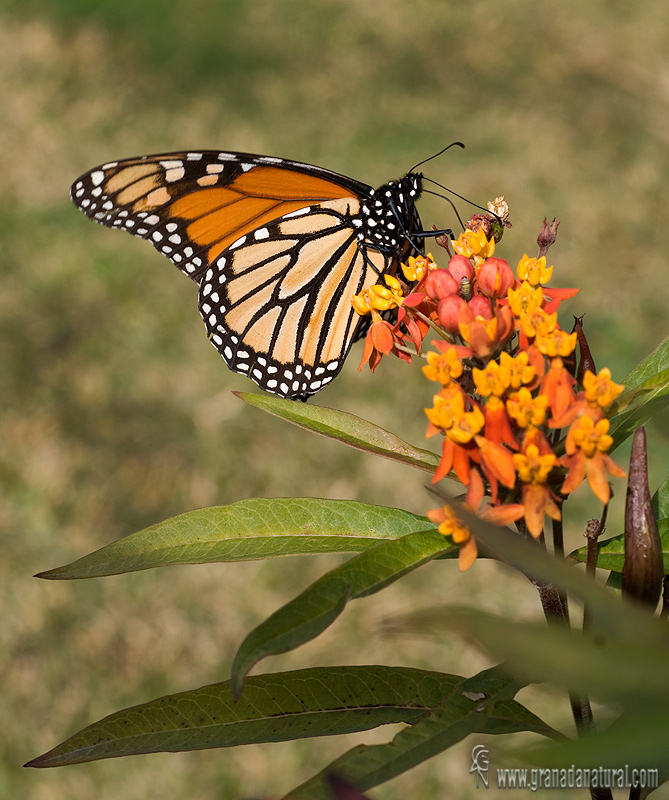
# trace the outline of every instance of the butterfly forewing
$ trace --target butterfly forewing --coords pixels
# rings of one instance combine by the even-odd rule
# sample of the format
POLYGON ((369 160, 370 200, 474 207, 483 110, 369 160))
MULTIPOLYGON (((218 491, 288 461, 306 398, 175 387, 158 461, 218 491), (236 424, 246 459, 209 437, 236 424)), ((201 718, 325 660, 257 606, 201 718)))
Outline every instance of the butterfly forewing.
POLYGON ((87 216, 111 228, 120 228, 147 240, 199 285, 199 305, 210 339, 232 370, 250 376, 260 387, 287 397, 304 399, 322 388, 338 373, 360 327, 350 297, 377 282, 379 275, 397 268, 397 258, 411 248, 405 234, 420 225, 413 203, 421 189, 419 175, 403 179, 412 197, 405 198, 399 184, 389 184, 374 192, 369 186, 318 167, 264 156, 209 151, 162 154, 106 164, 83 175, 71 188, 72 200, 87 216))

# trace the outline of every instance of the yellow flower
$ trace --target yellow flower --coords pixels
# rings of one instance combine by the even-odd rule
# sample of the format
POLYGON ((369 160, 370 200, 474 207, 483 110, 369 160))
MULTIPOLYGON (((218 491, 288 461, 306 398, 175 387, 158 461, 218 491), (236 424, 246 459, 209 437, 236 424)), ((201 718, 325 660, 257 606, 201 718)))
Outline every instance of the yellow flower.
POLYGON ((473 368, 472 374, 476 387, 478 393, 484 397, 492 396, 501 397, 508 387, 510 378, 509 371, 502 368, 499 364, 494 361, 490 361, 484 369, 473 368))
POLYGON ((561 489, 562 493, 569 494, 587 477, 590 488, 598 499, 604 504, 608 503, 610 496, 610 487, 606 473, 616 477, 624 477, 625 473, 606 453, 613 443, 613 438, 608 434, 609 420, 602 418, 596 422, 586 414, 582 414, 571 426, 565 442, 566 455, 562 457, 561 464, 569 470, 561 489))
POLYGON ((611 446, 614 440, 608 433, 610 423, 608 419, 603 418, 596 422, 587 415, 581 415, 572 425, 568 434, 567 453, 573 453, 577 447, 589 458, 593 457, 597 451, 606 452, 611 446))
POLYGON ((439 353, 432 351, 427 353, 427 357, 428 365, 423 367, 422 369, 427 378, 432 381, 438 381, 444 386, 449 385, 453 378, 459 378, 463 371, 463 366, 461 361, 456 354, 455 348, 451 347, 445 352, 439 353))
POLYGON ((495 246, 494 239, 488 240, 482 228, 475 231, 467 229, 461 233, 457 240, 452 242, 452 246, 455 252, 468 258, 474 257, 477 264, 482 263, 485 259, 489 258, 494 254, 495 246))
POLYGON ((510 307, 514 315, 519 318, 524 314, 529 314, 541 307, 543 300, 543 293, 540 286, 534 287, 528 281, 523 281, 518 289, 508 289, 508 298, 510 307))
POLYGON ((383 311, 399 307, 403 301, 403 295, 401 285, 397 278, 391 275, 384 275, 386 286, 376 284, 356 295, 352 299, 352 304, 356 312, 361 315, 365 315, 372 310, 383 311))
POLYGON ((427 271, 435 270, 437 267, 430 252, 425 256, 420 256, 416 257, 410 256, 408 260, 408 264, 401 263, 402 271, 407 280, 412 283, 419 281, 423 278, 427 271))
POLYGON ((529 258, 525 253, 519 263, 517 269, 517 275, 519 280, 528 282, 533 286, 548 283, 552 277, 553 267, 546 267, 546 260, 545 255, 538 259, 534 258, 529 258))
POLYGON ((520 319, 520 327, 527 338, 531 339, 539 335, 545 336, 551 333, 557 326, 557 312, 548 315, 542 308, 538 307, 529 312, 521 314, 520 319))
POLYGON ((445 506, 427 512, 427 517, 433 522, 438 525, 438 532, 445 536, 452 536, 454 543, 461 543, 467 540, 470 534, 468 529, 457 516, 450 506, 445 506))
POLYGON ((545 421, 549 398, 541 393, 534 399, 527 387, 521 387, 518 391, 513 393, 506 402, 507 413, 512 417, 520 428, 526 428, 530 425, 537 426, 541 425, 545 421))
POLYGON ((438 532, 445 536, 451 536, 454 543, 460 545, 459 558, 459 571, 466 571, 475 561, 477 557, 477 547, 474 539, 450 506, 445 506, 427 512, 428 519, 438 525, 438 532))
POLYGON ((596 375, 588 369, 583 376, 583 384, 586 401, 590 404, 601 408, 605 408, 623 392, 625 386, 616 384, 611 379, 611 374, 610 369, 604 368, 596 375))
POLYGON ((485 419, 479 408, 475 406, 471 412, 465 412, 464 394, 456 386, 453 391, 446 390, 433 397, 434 406, 430 409, 424 409, 429 420, 435 428, 442 431, 456 444, 467 444, 484 427, 485 419))
POLYGON ((518 389, 522 384, 531 382, 534 378, 536 373, 535 365, 529 364, 529 355, 527 351, 522 351, 514 358, 504 351, 500 354, 500 366, 508 375, 508 384, 511 388, 518 389))
POLYGON ((538 334, 535 342, 540 352, 550 358, 561 357, 565 357, 571 354, 574 350, 577 344, 577 332, 570 334, 557 328, 550 333, 545 335, 538 334))
POLYGON ((525 453, 517 453, 513 455, 514 465, 522 482, 526 484, 537 485, 544 485, 556 461, 556 456, 552 453, 543 455, 539 455, 538 447, 531 443, 527 448, 525 453))

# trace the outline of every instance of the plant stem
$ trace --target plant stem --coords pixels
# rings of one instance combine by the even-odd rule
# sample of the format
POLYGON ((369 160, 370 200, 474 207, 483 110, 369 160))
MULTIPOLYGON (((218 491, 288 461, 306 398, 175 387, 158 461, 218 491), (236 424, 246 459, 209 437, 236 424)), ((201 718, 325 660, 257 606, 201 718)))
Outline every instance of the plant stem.
MULTIPOLYGON (((597 548, 598 538, 604 533, 608 509, 608 503, 603 508, 601 519, 591 519, 587 522, 584 534, 587 541, 586 554, 586 574, 590 576, 595 581, 598 551, 597 548)), ((583 615, 583 631, 589 629, 591 622, 591 618, 587 607, 585 605, 583 615)))
MULTIPOLYGON (((537 588, 544 613, 548 624, 557 624, 570 627, 568 608, 566 598, 562 596, 557 587, 552 584, 539 581, 531 580, 537 588)), ((594 721, 591 704, 587 696, 569 692, 569 699, 576 728, 579 737, 585 733, 594 731, 594 721)), ((563 556, 564 552, 562 524, 553 527, 555 557, 563 556)), ((610 789, 604 788, 591 788, 590 792, 592 800, 614 800, 610 789)), ((529 536, 523 521, 517 523, 520 534, 529 536)))

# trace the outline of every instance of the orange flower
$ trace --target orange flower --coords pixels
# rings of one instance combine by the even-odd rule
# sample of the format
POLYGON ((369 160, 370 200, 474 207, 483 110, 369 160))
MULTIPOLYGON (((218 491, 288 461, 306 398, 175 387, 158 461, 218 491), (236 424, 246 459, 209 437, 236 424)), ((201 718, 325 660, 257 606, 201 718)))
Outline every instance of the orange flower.
POLYGON ((453 509, 449 505, 445 505, 427 512, 428 519, 438 525, 438 531, 445 536, 451 536, 454 543, 460 545, 459 558, 459 571, 465 571, 473 564, 477 556, 477 550, 475 542, 468 529, 457 516, 453 509))
POLYGON ((513 488, 515 484, 515 477, 514 454, 501 444, 491 441, 483 436, 476 436, 475 440, 478 447, 482 466, 491 486, 491 496, 494 504, 497 499, 497 486, 498 482, 509 488, 513 488))
POLYGON ((491 395, 484 407, 485 423, 485 436, 488 440, 501 444, 506 444, 514 450, 518 450, 518 445, 515 438, 506 409, 504 402, 499 398, 491 395))
POLYGON ((523 514, 528 528, 533 537, 537 538, 541 535, 543 528, 543 519, 545 514, 556 520, 561 518, 560 510, 554 500, 553 495, 546 483, 549 475, 556 463, 557 458, 553 453, 541 455, 538 448, 535 444, 531 444, 524 448, 524 453, 514 454, 514 462, 519 478, 523 484, 522 505, 524 510, 523 514))
POLYGON ((431 424, 427 434, 428 438, 440 431, 445 432, 449 430, 461 420, 465 412, 465 404, 463 392, 457 384, 451 384, 433 397, 433 408, 424 410, 431 424))
POLYGON ((382 356, 390 354, 393 350, 395 342, 394 337, 395 331, 392 325, 388 322, 382 319, 380 315, 376 310, 372 309, 372 322, 368 330, 364 346, 362 358, 357 371, 362 371, 362 366, 368 361, 370 368, 373 373, 381 360, 382 356))
POLYGON ((595 422, 590 416, 583 414, 571 426, 565 442, 566 455, 559 462, 569 470, 561 490, 563 494, 568 494, 576 489, 587 475, 589 486, 597 498, 604 504, 608 503, 610 496, 610 487, 607 477, 607 472, 615 477, 624 477, 626 473, 611 459, 606 452, 614 441, 608 433, 610 423, 606 418, 595 422))
POLYGON ((512 315, 507 307, 497 307, 495 316, 489 320, 479 316, 474 316, 468 304, 464 304, 460 309, 458 315, 460 335, 478 357, 487 358, 497 347, 508 339, 513 330, 512 315))
POLYGON ((569 407, 574 401, 573 387, 575 380, 565 368, 561 358, 557 357, 551 360, 549 369, 542 382, 540 392, 548 397, 549 404, 554 417, 558 418, 563 416, 569 407))
POLYGON ((454 469, 459 480, 465 485, 469 485, 470 467, 470 459, 479 459, 471 439, 483 428, 485 421, 483 414, 476 405, 470 413, 465 410, 464 392, 454 383, 450 388, 443 389, 439 395, 434 396, 434 405, 432 409, 424 409, 431 424, 428 429, 427 436, 431 436, 438 432, 444 433, 445 437, 442 447, 442 455, 439 466, 431 482, 436 483, 454 469))

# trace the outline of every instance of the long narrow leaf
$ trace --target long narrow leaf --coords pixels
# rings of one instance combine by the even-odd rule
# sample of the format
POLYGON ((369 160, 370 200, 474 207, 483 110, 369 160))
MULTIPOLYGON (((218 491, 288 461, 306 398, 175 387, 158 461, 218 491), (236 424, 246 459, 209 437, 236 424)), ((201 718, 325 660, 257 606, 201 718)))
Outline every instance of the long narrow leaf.
MULTIPOLYGON (((327 775, 334 773, 346 779, 363 791, 389 780, 445 750, 474 732, 487 732, 498 703, 505 703, 518 691, 519 683, 495 668, 458 684, 441 704, 411 727, 400 731, 392 742, 380 745, 355 747, 313 778, 287 794, 282 800, 326 800, 329 796, 325 783, 327 775)), ((560 736, 545 725, 544 734, 560 736)))
MULTIPOLYGON (((644 641, 642 631, 636 636, 615 637, 588 634, 546 624, 511 621, 500 616, 464 608, 451 608, 430 612, 430 625, 433 629, 440 619, 444 631, 455 630, 468 640, 473 639, 495 658, 503 659, 515 673, 527 681, 542 682, 634 708, 656 708, 662 706, 669 712, 669 686, 666 677, 669 672, 669 649, 664 640, 644 641)), ((614 600, 622 610, 625 604, 614 600)), ((419 630, 419 617, 413 620, 419 630)))
POLYGON ((142 753, 185 751, 340 734, 366 730, 385 724, 401 722, 412 723, 441 702, 463 680, 459 676, 408 668, 379 666, 336 666, 249 677, 244 696, 239 702, 234 702, 229 681, 164 697, 115 713, 83 729, 47 753, 29 762, 26 766, 50 767, 142 753))
POLYGON ((384 540, 400 538, 408 533, 427 529, 432 525, 427 519, 401 510, 347 501, 304 498, 243 500, 230 505, 195 510, 169 519, 110 544, 70 564, 40 573, 37 577, 57 580, 89 578, 179 564, 193 564, 273 558, 287 555, 361 551, 384 540))
POLYGON ((263 658, 289 651, 316 637, 337 618, 349 601, 378 591, 424 563, 433 560, 454 546, 434 529, 410 534, 398 540, 385 542, 354 557, 343 565, 327 573, 294 599, 273 614, 246 637, 235 656, 231 677, 233 689, 237 697, 241 693, 244 677, 254 664, 263 658))
POLYGON ((310 404, 302 404, 269 395, 240 392, 234 393, 246 402, 298 426, 336 440, 360 450, 382 456, 389 459, 433 473, 439 464, 439 456, 430 451, 415 447, 384 429, 368 421, 346 412, 310 404))

